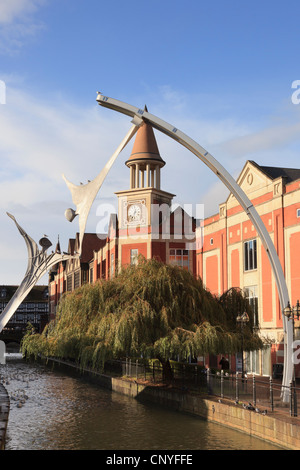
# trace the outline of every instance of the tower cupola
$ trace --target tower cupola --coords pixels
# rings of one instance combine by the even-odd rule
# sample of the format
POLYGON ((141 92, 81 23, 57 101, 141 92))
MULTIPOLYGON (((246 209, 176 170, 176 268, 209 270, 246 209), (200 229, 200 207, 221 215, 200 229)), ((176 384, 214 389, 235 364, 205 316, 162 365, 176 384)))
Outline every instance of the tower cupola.
POLYGON ((160 189, 160 170, 165 164, 160 155, 152 126, 145 122, 138 130, 136 136, 130 158, 126 161, 126 165, 130 168, 130 189, 145 188, 153 188, 160 189))

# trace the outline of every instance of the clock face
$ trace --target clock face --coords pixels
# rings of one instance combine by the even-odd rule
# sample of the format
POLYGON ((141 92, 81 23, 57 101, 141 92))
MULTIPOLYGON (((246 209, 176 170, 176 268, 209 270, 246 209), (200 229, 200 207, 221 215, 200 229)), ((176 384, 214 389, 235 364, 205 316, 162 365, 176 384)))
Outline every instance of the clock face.
POLYGON ((132 204, 128 209, 128 220, 132 222, 138 221, 140 220, 142 211, 140 206, 136 204, 132 204))

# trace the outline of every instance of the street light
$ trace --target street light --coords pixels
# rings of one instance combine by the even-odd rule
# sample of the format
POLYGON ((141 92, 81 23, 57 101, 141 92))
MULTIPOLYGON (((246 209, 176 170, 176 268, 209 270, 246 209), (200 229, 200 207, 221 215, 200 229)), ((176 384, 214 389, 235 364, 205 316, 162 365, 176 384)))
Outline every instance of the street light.
MULTIPOLYGON (((291 318, 292 322, 293 338, 293 343, 292 343, 294 346, 295 330, 294 332, 295 326, 295 319, 296 317, 298 321, 299 320, 300 314, 300 304, 298 299, 296 305, 291 307, 289 301, 287 307, 284 308, 283 313, 286 318, 287 316, 288 322, 291 318)), ((297 416, 297 406, 296 385, 295 364, 293 364, 293 371, 294 393, 294 416, 297 416)), ((291 416, 292 414, 292 403, 291 406, 291 416)))
POLYGON ((246 311, 242 314, 239 314, 236 319, 237 324, 239 324, 241 329, 242 343, 242 380, 244 377, 244 359, 243 355, 244 349, 244 335, 243 331, 244 327, 249 321, 249 317, 246 311))
MULTIPOLYGON (((299 320, 300 314, 300 304, 298 299, 297 302, 295 306, 291 307, 289 301, 287 307, 284 308, 283 313, 287 318, 289 321, 290 319, 292 320, 293 330, 293 344, 294 342, 295 333, 294 331, 295 323, 295 319, 299 320)), ((295 368, 294 370, 294 381, 295 379, 295 368)))
MULTIPOLYGON (((289 301, 287 307, 284 308, 283 312, 284 316, 286 316, 288 320, 292 319, 293 331, 293 344, 294 342, 294 338, 295 334, 294 331, 295 323, 295 319, 296 317, 298 321, 299 320, 300 314, 300 304, 298 299, 296 305, 296 306, 291 307, 289 301)), ((294 380, 295 378, 295 369, 294 371, 294 380)))
POLYGON ((288 321, 291 317, 293 321, 293 323, 296 316, 298 321, 299 320, 300 312, 300 304, 298 299, 296 305, 296 306, 291 307, 289 301, 287 307, 285 307, 283 311, 284 315, 288 318, 288 321))

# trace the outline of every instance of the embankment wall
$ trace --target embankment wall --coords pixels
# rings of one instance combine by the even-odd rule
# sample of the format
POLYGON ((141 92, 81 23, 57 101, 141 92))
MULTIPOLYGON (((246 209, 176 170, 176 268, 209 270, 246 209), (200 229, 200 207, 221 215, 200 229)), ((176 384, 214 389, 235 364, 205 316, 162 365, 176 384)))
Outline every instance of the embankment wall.
MULTIPOLYGON (((101 386, 111 390, 131 397, 140 400, 156 403, 177 411, 184 412, 195 415, 212 422, 217 423, 272 443, 286 449, 295 450, 300 450, 300 425, 299 418, 291 418, 287 415, 282 417, 261 414, 247 410, 238 405, 237 406, 228 400, 223 400, 220 404, 217 398, 199 395, 161 386, 150 386, 143 384, 131 379, 113 377, 88 370, 83 370, 82 373, 87 374, 101 386)), ((69 363, 65 363, 66 367, 70 367, 69 363)), ((62 361, 53 361, 62 364, 62 361)), ((76 365, 71 367, 76 369, 76 365)))

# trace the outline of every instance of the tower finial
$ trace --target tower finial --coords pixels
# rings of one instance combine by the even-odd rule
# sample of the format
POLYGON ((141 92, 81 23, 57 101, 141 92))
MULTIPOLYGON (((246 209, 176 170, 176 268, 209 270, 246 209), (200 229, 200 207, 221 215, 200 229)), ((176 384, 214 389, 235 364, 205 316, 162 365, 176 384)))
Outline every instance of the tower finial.
POLYGON ((58 241, 56 246, 55 253, 61 253, 60 243, 59 238, 59 234, 58 236, 58 241))

